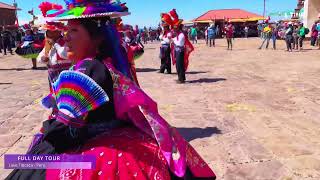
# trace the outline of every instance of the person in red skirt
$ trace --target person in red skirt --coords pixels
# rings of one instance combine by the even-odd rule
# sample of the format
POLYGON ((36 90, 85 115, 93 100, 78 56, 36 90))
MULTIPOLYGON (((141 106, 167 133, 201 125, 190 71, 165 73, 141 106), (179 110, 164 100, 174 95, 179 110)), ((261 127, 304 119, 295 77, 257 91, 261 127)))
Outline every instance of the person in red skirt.
POLYGON ((120 37, 112 18, 129 15, 127 7, 118 1, 113 3, 102 0, 93 0, 95 1, 68 2, 68 7, 61 16, 56 16, 59 21, 68 20, 68 31, 66 39, 68 50, 68 57, 73 60, 74 64, 68 71, 63 71, 53 85, 54 95, 58 109, 57 117, 44 122, 43 136, 38 141, 33 143, 28 154, 67 154, 90 155, 96 157, 95 169, 78 169, 14 170, 6 179, 68 179, 72 180, 83 179, 101 180, 110 179, 157 179, 161 180, 172 179, 215 179, 215 174, 195 150, 178 132, 175 128, 171 126, 159 115, 156 103, 140 88, 132 80, 126 53, 122 50, 120 37), (85 7, 83 12, 74 14, 74 7, 85 7))

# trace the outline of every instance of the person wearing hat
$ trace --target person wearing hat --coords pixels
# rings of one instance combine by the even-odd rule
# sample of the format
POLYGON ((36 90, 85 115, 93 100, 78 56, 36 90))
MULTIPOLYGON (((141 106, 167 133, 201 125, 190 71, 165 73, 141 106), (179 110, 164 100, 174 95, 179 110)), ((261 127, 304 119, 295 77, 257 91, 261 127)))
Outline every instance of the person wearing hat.
POLYGON ((42 41, 36 40, 34 34, 30 25, 28 24, 26 24, 22 26, 25 30, 25 35, 23 39, 23 41, 17 48, 15 52, 19 55, 25 58, 31 58, 32 62, 32 69, 37 69, 37 61, 36 59, 37 57, 44 47, 44 45, 42 41))
POLYGON ((186 78, 185 75, 184 62, 185 44, 186 37, 182 30, 182 24, 178 23, 177 23, 173 26, 174 32, 174 36, 172 40, 173 40, 174 48, 174 59, 176 63, 176 68, 178 76, 178 78, 177 82, 180 83, 185 83, 186 78))
POLYGON ((61 10, 55 19, 61 21, 68 21, 68 29, 66 39, 68 50, 68 57, 73 60, 74 65, 67 71, 63 71, 53 85, 53 95, 58 111, 55 118, 43 122, 43 135, 34 140, 28 153, 35 155, 44 154, 49 155, 54 154, 90 156, 95 157, 94 169, 79 169, 79 167, 73 167, 66 169, 14 170, 6 179, 34 179, 38 180, 45 179, 135 179, 215 179, 215 174, 195 150, 179 133, 175 128, 171 126, 159 115, 156 102, 151 99, 142 89, 135 85, 131 77, 126 53, 121 46, 121 39, 112 18, 128 15, 128 8, 118 1, 114 2, 101 0, 74 2, 67 0, 67 9, 61 10))
POLYGON ((287 49, 287 51, 291 51, 292 53, 292 49, 293 35, 293 26, 291 21, 290 23, 289 21, 288 26, 285 33, 285 38, 287 49))
MULTIPOLYGON (((40 63, 46 64, 48 68, 48 77, 50 84, 55 82, 61 72, 70 68, 71 66, 71 60, 68 60, 67 55, 67 47, 65 46, 65 42, 63 38, 63 33, 67 30, 64 24, 60 22, 46 22, 46 24, 42 25, 41 29, 46 31, 45 47, 43 49, 39 54, 36 60, 40 63)), ((49 14, 48 11, 63 9, 61 5, 53 4, 48 2, 44 2, 39 5, 40 10, 42 11, 43 17, 47 18, 49 14)), ((51 84, 50 87, 51 90, 51 84)))
POLYGON ((167 14, 163 13, 161 14, 162 26, 162 32, 160 36, 159 37, 161 45, 160 50, 160 56, 161 62, 160 69, 159 73, 164 73, 166 70, 168 74, 171 74, 171 51, 170 44, 172 36, 172 34, 170 28, 173 22, 172 23, 171 17, 167 14))
POLYGON ((262 48, 265 42, 267 42, 266 47, 266 49, 268 49, 269 43, 271 39, 272 35, 272 28, 270 24, 269 24, 265 27, 264 27, 263 31, 264 35, 264 39, 260 47, 259 48, 259 49, 263 49, 262 48))
POLYGON ((193 45, 190 42, 188 38, 184 33, 183 30, 182 19, 179 19, 179 17, 176 11, 176 9, 172 9, 169 13, 173 19, 173 36, 172 40, 173 44, 173 64, 176 65, 177 75, 178 73, 178 78, 177 83, 185 83, 186 77, 185 78, 185 73, 188 67, 189 61, 189 56, 190 54, 194 49, 193 45))

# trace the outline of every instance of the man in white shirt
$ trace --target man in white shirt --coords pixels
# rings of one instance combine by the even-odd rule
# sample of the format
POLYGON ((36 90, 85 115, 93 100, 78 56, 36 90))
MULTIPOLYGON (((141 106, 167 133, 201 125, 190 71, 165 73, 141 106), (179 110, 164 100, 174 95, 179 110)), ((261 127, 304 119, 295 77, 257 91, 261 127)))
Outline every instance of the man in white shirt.
POLYGON ((165 71, 166 70, 168 74, 171 74, 171 62, 170 51, 171 53, 170 45, 170 41, 172 37, 172 33, 170 32, 169 25, 165 23, 162 24, 163 29, 162 33, 159 37, 160 41, 161 41, 160 54, 161 64, 159 73, 164 73, 165 71))
POLYGON ((174 31, 175 37, 172 38, 174 45, 174 52, 176 64, 176 68, 178 76, 178 83, 185 83, 186 78, 185 75, 185 66, 184 62, 185 50, 185 42, 186 38, 182 30, 183 25, 181 23, 177 23, 179 24, 174 25, 174 31))

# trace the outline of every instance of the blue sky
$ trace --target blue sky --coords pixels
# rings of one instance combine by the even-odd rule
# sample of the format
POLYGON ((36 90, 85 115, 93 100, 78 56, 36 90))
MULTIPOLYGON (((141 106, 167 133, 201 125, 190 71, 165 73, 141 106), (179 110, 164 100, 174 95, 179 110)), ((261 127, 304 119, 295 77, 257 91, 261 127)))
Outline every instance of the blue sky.
MULTIPOLYGON (((264 13, 263 12, 263 0, 122 0, 122 2, 127 2, 129 9, 132 14, 129 16, 124 18, 125 23, 133 24, 137 24, 140 26, 156 26, 159 22, 161 12, 169 12, 172 8, 176 8, 178 13, 180 17, 186 20, 190 20, 195 18, 201 15, 209 10, 217 9, 240 8, 252 12, 260 14, 264 13)), ((44 0, 16 0, 19 6, 22 10, 18 12, 20 22, 25 22, 30 20, 31 16, 26 12, 34 8, 35 14, 41 14, 38 9, 38 5, 44 0)), ((266 0, 266 13, 285 11, 293 10, 296 6, 297 0, 266 0)), ((49 2, 58 3, 64 5, 64 0, 52 0, 49 2)), ((14 0, 0 0, 2 2, 12 4, 14 0)))

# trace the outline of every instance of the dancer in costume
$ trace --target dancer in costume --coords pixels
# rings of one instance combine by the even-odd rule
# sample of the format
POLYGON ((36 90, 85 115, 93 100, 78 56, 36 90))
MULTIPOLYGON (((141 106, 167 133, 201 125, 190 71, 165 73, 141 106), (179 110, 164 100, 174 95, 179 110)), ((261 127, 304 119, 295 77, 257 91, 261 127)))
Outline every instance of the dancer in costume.
POLYGON ((36 40, 35 40, 33 32, 30 25, 28 24, 26 24, 22 27, 25 29, 25 33, 26 35, 23 40, 23 43, 18 46, 15 52, 19 55, 25 58, 31 58, 32 60, 32 65, 33 63, 32 69, 37 69, 37 63, 36 59, 37 57, 44 47, 44 43, 40 41, 36 40))
MULTIPOLYGON (((40 28, 46 31, 46 35, 45 46, 43 50, 42 50, 36 60, 40 63, 45 63, 48 68, 49 80, 52 84, 56 80, 61 72, 70 68, 71 66, 71 60, 67 60, 67 49, 65 45, 65 42, 63 38, 63 33, 67 30, 63 23, 59 22, 48 22, 40 28)), ((47 2, 43 2, 45 3, 41 3, 39 7, 42 12, 43 16, 46 17, 50 16, 50 12, 52 13, 55 11, 61 10, 63 7, 60 5, 54 4, 47 2)))
POLYGON ((128 62, 130 67, 130 73, 133 80, 138 87, 139 85, 139 83, 137 78, 135 64, 134 60, 139 59, 137 58, 141 57, 144 52, 143 48, 137 44, 135 44, 128 39, 129 37, 125 34, 128 33, 129 35, 130 26, 128 25, 123 25, 122 20, 120 17, 113 21, 115 22, 117 30, 124 36, 122 37, 120 36, 122 47, 125 51, 127 55, 128 62), (127 41, 126 39, 127 37, 127 41))
POLYGON ((164 73, 165 71, 166 70, 168 74, 171 74, 171 60, 170 53, 171 51, 170 46, 170 42, 172 37, 172 33, 171 32, 170 27, 172 24, 173 23, 171 18, 169 14, 162 13, 161 15, 162 25, 163 30, 162 33, 159 38, 161 42, 160 53, 161 64, 159 73, 164 73))
POLYGON ((180 178, 187 179, 215 179, 215 175, 209 167, 196 152, 189 143, 185 141, 175 128, 171 127, 158 113, 157 104, 141 89, 134 84, 130 77, 128 61, 121 50, 119 35, 114 25, 110 22, 110 18, 129 14, 123 4, 95 0, 97 1, 82 1, 81 5, 85 10, 80 14, 72 14, 74 8, 78 7, 78 3, 68 1, 67 16, 58 16, 58 20, 68 20, 68 31, 66 40, 70 58, 74 60, 75 65, 68 71, 62 72, 57 80, 53 85, 54 94, 59 112, 56 118, 44 121, 44 133, 40 140, 34 143, 29 154, 71 154, 94 155, 96 159, 95 169, 89 170, 76 169, 40 170, 15 170, 9 175, 8 179, 93 179, 176 179, 180 178))
POLYGON ((188 38, 183 32, 182 28, 183 28, 182 22, 183 20, 178 18, 179 17, 175 9, 174 9, 169 12, 169 13, 172 18, 173 24, 174 37, 172 39, 174 46, 172 52, 173 62, 174 66, 176 63, 176 68, 178 76, 177 84, 178 83, 185 83, 186 77, 185 78, 185 73, 187 70, 189 63, 189 57, 190 53, 195 49, 191 43, 188 38))

